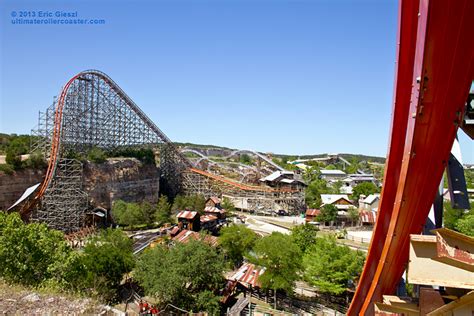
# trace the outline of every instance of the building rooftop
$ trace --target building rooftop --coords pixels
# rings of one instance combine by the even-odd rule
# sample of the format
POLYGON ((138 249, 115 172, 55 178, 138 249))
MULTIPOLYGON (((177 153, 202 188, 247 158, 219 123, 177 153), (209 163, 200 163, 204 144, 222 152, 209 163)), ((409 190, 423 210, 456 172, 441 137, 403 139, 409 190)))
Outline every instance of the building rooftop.
POLYGON ((206 206, 204 210, 205 213, 220 213, 222 214, 226 212, 224 211, 226 210, 222 209, 212 206, 206 206))
POLYGON ((191 219, 195 218, 198 213, 194 211, 181 211, 177 214, 177 218, 180 218, 191 219))
POLYGON ((215 216, 213 215, 204 215, 200 217, 200 222, 203 223, 213 221, 219 219, 215 216))
POLYGON ((172 239, 172 240, 177 242, 186 243, 190 241, 191 239, 196 240, 202 240, 212 246, 217 246, 218 242, 218 241, 217 237, 208 235, 203 235, 203 236, 196 232, 188 230, 182 230, 179 234, 172 239))
POLYGON ((249 263, 245 263, 228 279, 231 280, 236 281, 246 287, 252 286, 253 287, 259 287, 260 283, 258 279, 264 272, 266 268, 258 268, 253 264, 249 263))
POLYGON ((371 194, 366 197, 362 202, 363 203, 367 204, 371 204, 376 201, 376 199, 380 198, 380 194, 378 193, 374 193, 376 194, 371 194))
POLYGON ((306 212, 306 216, 316 216, 320 214, 320 210, 318 209, 307 209, 306 212))
POLYGON ((337 201, 341 199, 344 199, 350 202, 348 195, 344 194, 321 194, 322 205, 323 204, 332 204, 337 201))
POLYGON ((321 169, 320 171, 321 175, 346 175, 346 173, 344 171, 335 169, 336 170, 321 169))

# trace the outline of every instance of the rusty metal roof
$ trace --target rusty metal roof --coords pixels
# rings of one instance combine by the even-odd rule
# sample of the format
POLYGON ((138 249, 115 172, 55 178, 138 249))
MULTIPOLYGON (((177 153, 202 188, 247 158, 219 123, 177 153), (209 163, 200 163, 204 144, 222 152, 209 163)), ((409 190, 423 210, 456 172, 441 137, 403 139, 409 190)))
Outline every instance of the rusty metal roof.
POLYGON ((204 210, 205 213, 225 213, 225 211, 226 210, 222 209, 212 206, 206 206, 204 210))
POLYGON ((172 239, 172 240, 177 242, 186 243, 190 241, 191 239, 198 240, 202 240, 212 246, 217 246, 218 242, 218 241, 217 237, 208 235, 205 235, 202 239, 202 236, 198 233, 193 231, 187 230, 182 230, 179 234, 172 239))
POLYGON ((210 200, 214 202, 216 204, 220 204, 221 202, 221 200, 217 197, 213 196, 208 199, 209 200, 210 200))
POLYGON ((316 216, 320 214, 320 210, 318 209, 307 209, 306 212, 306 216, 316 216))
POLYGON ((204 215, 200 217, 200 221, 203 223, 216 220, 219 219, 216 216, 212 215, 204 215))
POLYGON ((259 281, 259 277, 265 272, 265 268, 257 268, 254 264, 248 263, 244 263, 228 280, 234 280, 246 287, 252 286, 253 287, 258 287, 261 285, 259 281))
POLYGON ((375 211, 361 210, 359 214, 359 216, 362 222, 365 223, 375 224, 376 220, 376 215, 377 215, 375 211))
POLYGON ((193 219, 198 213, 194 211, 181 211, 177 214, 177 218, 193 219))

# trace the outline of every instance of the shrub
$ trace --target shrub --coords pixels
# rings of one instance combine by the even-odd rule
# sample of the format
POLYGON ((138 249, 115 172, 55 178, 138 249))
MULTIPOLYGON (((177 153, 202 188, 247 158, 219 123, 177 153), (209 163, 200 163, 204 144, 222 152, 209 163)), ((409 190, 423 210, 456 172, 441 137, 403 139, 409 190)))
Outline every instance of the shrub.
POLYGON ((14 173, 14 169, 13 166, 12 166, 8 164, 0 164, 0 171, 6 173, 4 174, 12 175, 14 173))
POLYGON ((88 160, 89 160, 95 163, 101 163, 105 162, 107 157, 105 152, 101 149, 97 147, 94 147, 88 151, 88 155, 87 156, 88 160))

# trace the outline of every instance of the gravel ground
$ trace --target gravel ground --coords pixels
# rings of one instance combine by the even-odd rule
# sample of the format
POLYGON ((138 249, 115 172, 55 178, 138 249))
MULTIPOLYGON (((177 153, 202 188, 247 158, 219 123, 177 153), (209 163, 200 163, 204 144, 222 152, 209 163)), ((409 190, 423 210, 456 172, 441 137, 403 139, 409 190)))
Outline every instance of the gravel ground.
POLYGON ((58 294, 46 294, 31 290, 18 286, 9 286, 0 280, 0 315, 100 315, 113 315, 105 305, 101 305, 88 298, 76 298, 58 294))

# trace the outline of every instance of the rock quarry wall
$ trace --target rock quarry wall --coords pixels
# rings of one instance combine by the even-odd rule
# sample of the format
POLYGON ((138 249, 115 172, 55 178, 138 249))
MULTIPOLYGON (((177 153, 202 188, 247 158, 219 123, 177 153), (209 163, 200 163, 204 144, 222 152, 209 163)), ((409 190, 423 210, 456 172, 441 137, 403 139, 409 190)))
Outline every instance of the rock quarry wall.
MULTIPOLYGON (((91 208, 98 207, 109 209, 114 200, 121 199, 130 202, 148 201, 154 203, 158 200, 159 184, 159 168, 152 164, 145 164, 134 158, 109 158, 106 162, 98 164, 89 162, 83 163, 83 189, 88 195, 89 203, 91 208)), ((23 193, 25 189, 35 184, 40 183, 43 179, 46 169, 39 170, 27 169, 16 171, 11 175, 0 172, 0 210, 5 210, 13 204, 23 193)))

